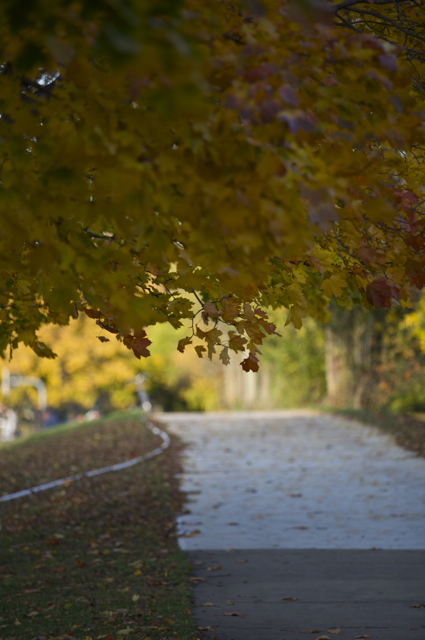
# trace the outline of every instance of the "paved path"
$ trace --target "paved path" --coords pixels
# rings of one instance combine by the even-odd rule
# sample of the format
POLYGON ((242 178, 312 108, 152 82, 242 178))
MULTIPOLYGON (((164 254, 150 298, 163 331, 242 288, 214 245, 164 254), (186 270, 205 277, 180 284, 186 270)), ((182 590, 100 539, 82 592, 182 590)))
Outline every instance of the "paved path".
POLYGON ((397 447, 391 439, 377 431, 345 419, 304 410, 272 413, 162 414, 161 419, 187 443, 183 489, 188 492, 190 511, 178 519, 181 546, 190 552, 195 565, 195 575, 207 580, 196 588, 197 616, 201 626, 213 628, 217 640, 289 640, 328 635, 339 628, 341 640, 361 635, 388 640, 425 639, 425 609, 410 607, 425 602, 425 461, 397 447), (309 630, 314 632, 309 636, 299 634, 309 630), (233 612, 245 616, 223 616, 233 612), (291 596, 300 600, 281 600, 291 596))
POLYGON ((179 530, 184 535, 199 530, 192 538, 181 538, 181 546, 186 549, 254 548, 391 549, 425 549, 425 460, 396 446, 390 438, 373 429, 341 418, 304 411, 274 413, 171 414, 164 417, 171 431, 179 434, 188 444, 182 490, 189 492, 191 514, 178 518, 179 530))

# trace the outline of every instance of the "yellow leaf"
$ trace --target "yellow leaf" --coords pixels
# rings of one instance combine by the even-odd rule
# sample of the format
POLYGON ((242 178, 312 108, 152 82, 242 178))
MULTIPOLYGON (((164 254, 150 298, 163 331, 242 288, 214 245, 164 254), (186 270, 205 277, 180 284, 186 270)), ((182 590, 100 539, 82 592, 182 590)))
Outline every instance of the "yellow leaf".
POLYGON ((329 278, 323 281, 321 288, 324 290, 326 297, 331 298, 333 294, 336 297, 340 297, 342 294, 342 288, 348 286, 346 280, 340 276, 335 274, 329 278))

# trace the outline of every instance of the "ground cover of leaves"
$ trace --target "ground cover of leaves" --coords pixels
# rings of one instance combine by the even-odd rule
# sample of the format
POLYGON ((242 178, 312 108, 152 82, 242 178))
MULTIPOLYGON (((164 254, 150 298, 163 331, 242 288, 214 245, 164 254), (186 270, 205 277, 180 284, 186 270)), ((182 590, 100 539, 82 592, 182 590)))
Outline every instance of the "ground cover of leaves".
POLYGON ((348 418, 352 418, 366 424, 375 426, 387 433, 394 436, 398 445, 406 449, 414 452, 421 457, 425 457, 425 420, 419 419, 407 414, 398 414, 380 413, 369 410, 339 409, 326 408, 326 411, 343 415, 348 418))
MULTIPOLYGON (((190 563, 177 546, 174 524, 175 513, 182 508, 183 499, 175 476, 180 470, 179 455, 182 445, 172 436, 170 447, 161 455, 124 470, 82 480, 28 497, 0 504, 0 640, 50 640, 54 638, 65 640, 195 640, 199 635, 191 615, 190 563)), ((0 447, 0 495, 72 473, 100 467, 146 453, 161 443, 142 423, 140 416, 134 414, 69 429, 60 429, 42 436, 0 447)))

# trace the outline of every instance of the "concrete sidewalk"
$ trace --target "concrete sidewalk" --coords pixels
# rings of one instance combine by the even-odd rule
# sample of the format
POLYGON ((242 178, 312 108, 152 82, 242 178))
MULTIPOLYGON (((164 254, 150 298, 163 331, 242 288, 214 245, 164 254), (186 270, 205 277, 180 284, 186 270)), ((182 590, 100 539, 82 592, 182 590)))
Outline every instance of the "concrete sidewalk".
POLYGON ((196 585, 194 591, 196 606, 194 613, 200 627, 207 628, 206 637, 218 640, 304 640, 325 636, 330 639, 349 640, 359 636, 376 640, 425 640, 425 609, 411 606, 425 603, 425 551, 341 550, 266 550, 206 551, 191 551, 190 556, 194 564, 194 577, 206 580, 196 585), (240 612, 241 616, 223 615, 240 612))
POLYGON ((194 578, 205 580, 194 584, 195 615, 208 640, 299 640, 324 637, 345 640, 364 637, 373 640, 425 640, 425 609, 412 606, 425 604, 425 460, 398 447, 392 439, 376 429, 342 418, 311 411, 282 411, 249 413, 163 414, 160 419, 187 443, 182 488, 188 495, 188 509, 178 520, 179 542, 194 562, 194 578))

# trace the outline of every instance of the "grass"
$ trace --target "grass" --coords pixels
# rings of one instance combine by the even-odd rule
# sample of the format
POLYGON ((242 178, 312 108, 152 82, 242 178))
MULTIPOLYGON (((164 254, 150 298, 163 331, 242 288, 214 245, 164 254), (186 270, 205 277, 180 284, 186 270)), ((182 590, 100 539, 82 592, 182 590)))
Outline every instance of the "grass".
POLYGON ((321 411, 340 415, 357 420, 365 424, 375 426, 384 432, 395 437, 397 444, 402 447, 415 453, 420 456, 425 457, 425 421, 410 415, 393 414, 373 411, 365 409, 358 410, 352 409, 343 409, 331 407, 321 407, 321 411))
MULTIPOLYGON (((190 564, 186 556, 177 546, 174 525, 174 515, 182 506, 182 497, 175 479, 179 466, 180 443, 172 436, 171 445, 162 455, 125 470, 80 481, 26 498, 0 504, 0 640, 102 639, 107 640, 195 640, 199 635, 191 614, 190 564)), ((120 415, 110 419, 60 428, 0 448, 0 493, 5 494, 73 473, 99 467, 140 455, 155 448, 161 441, 141 423, 140 415, 120 415)))

